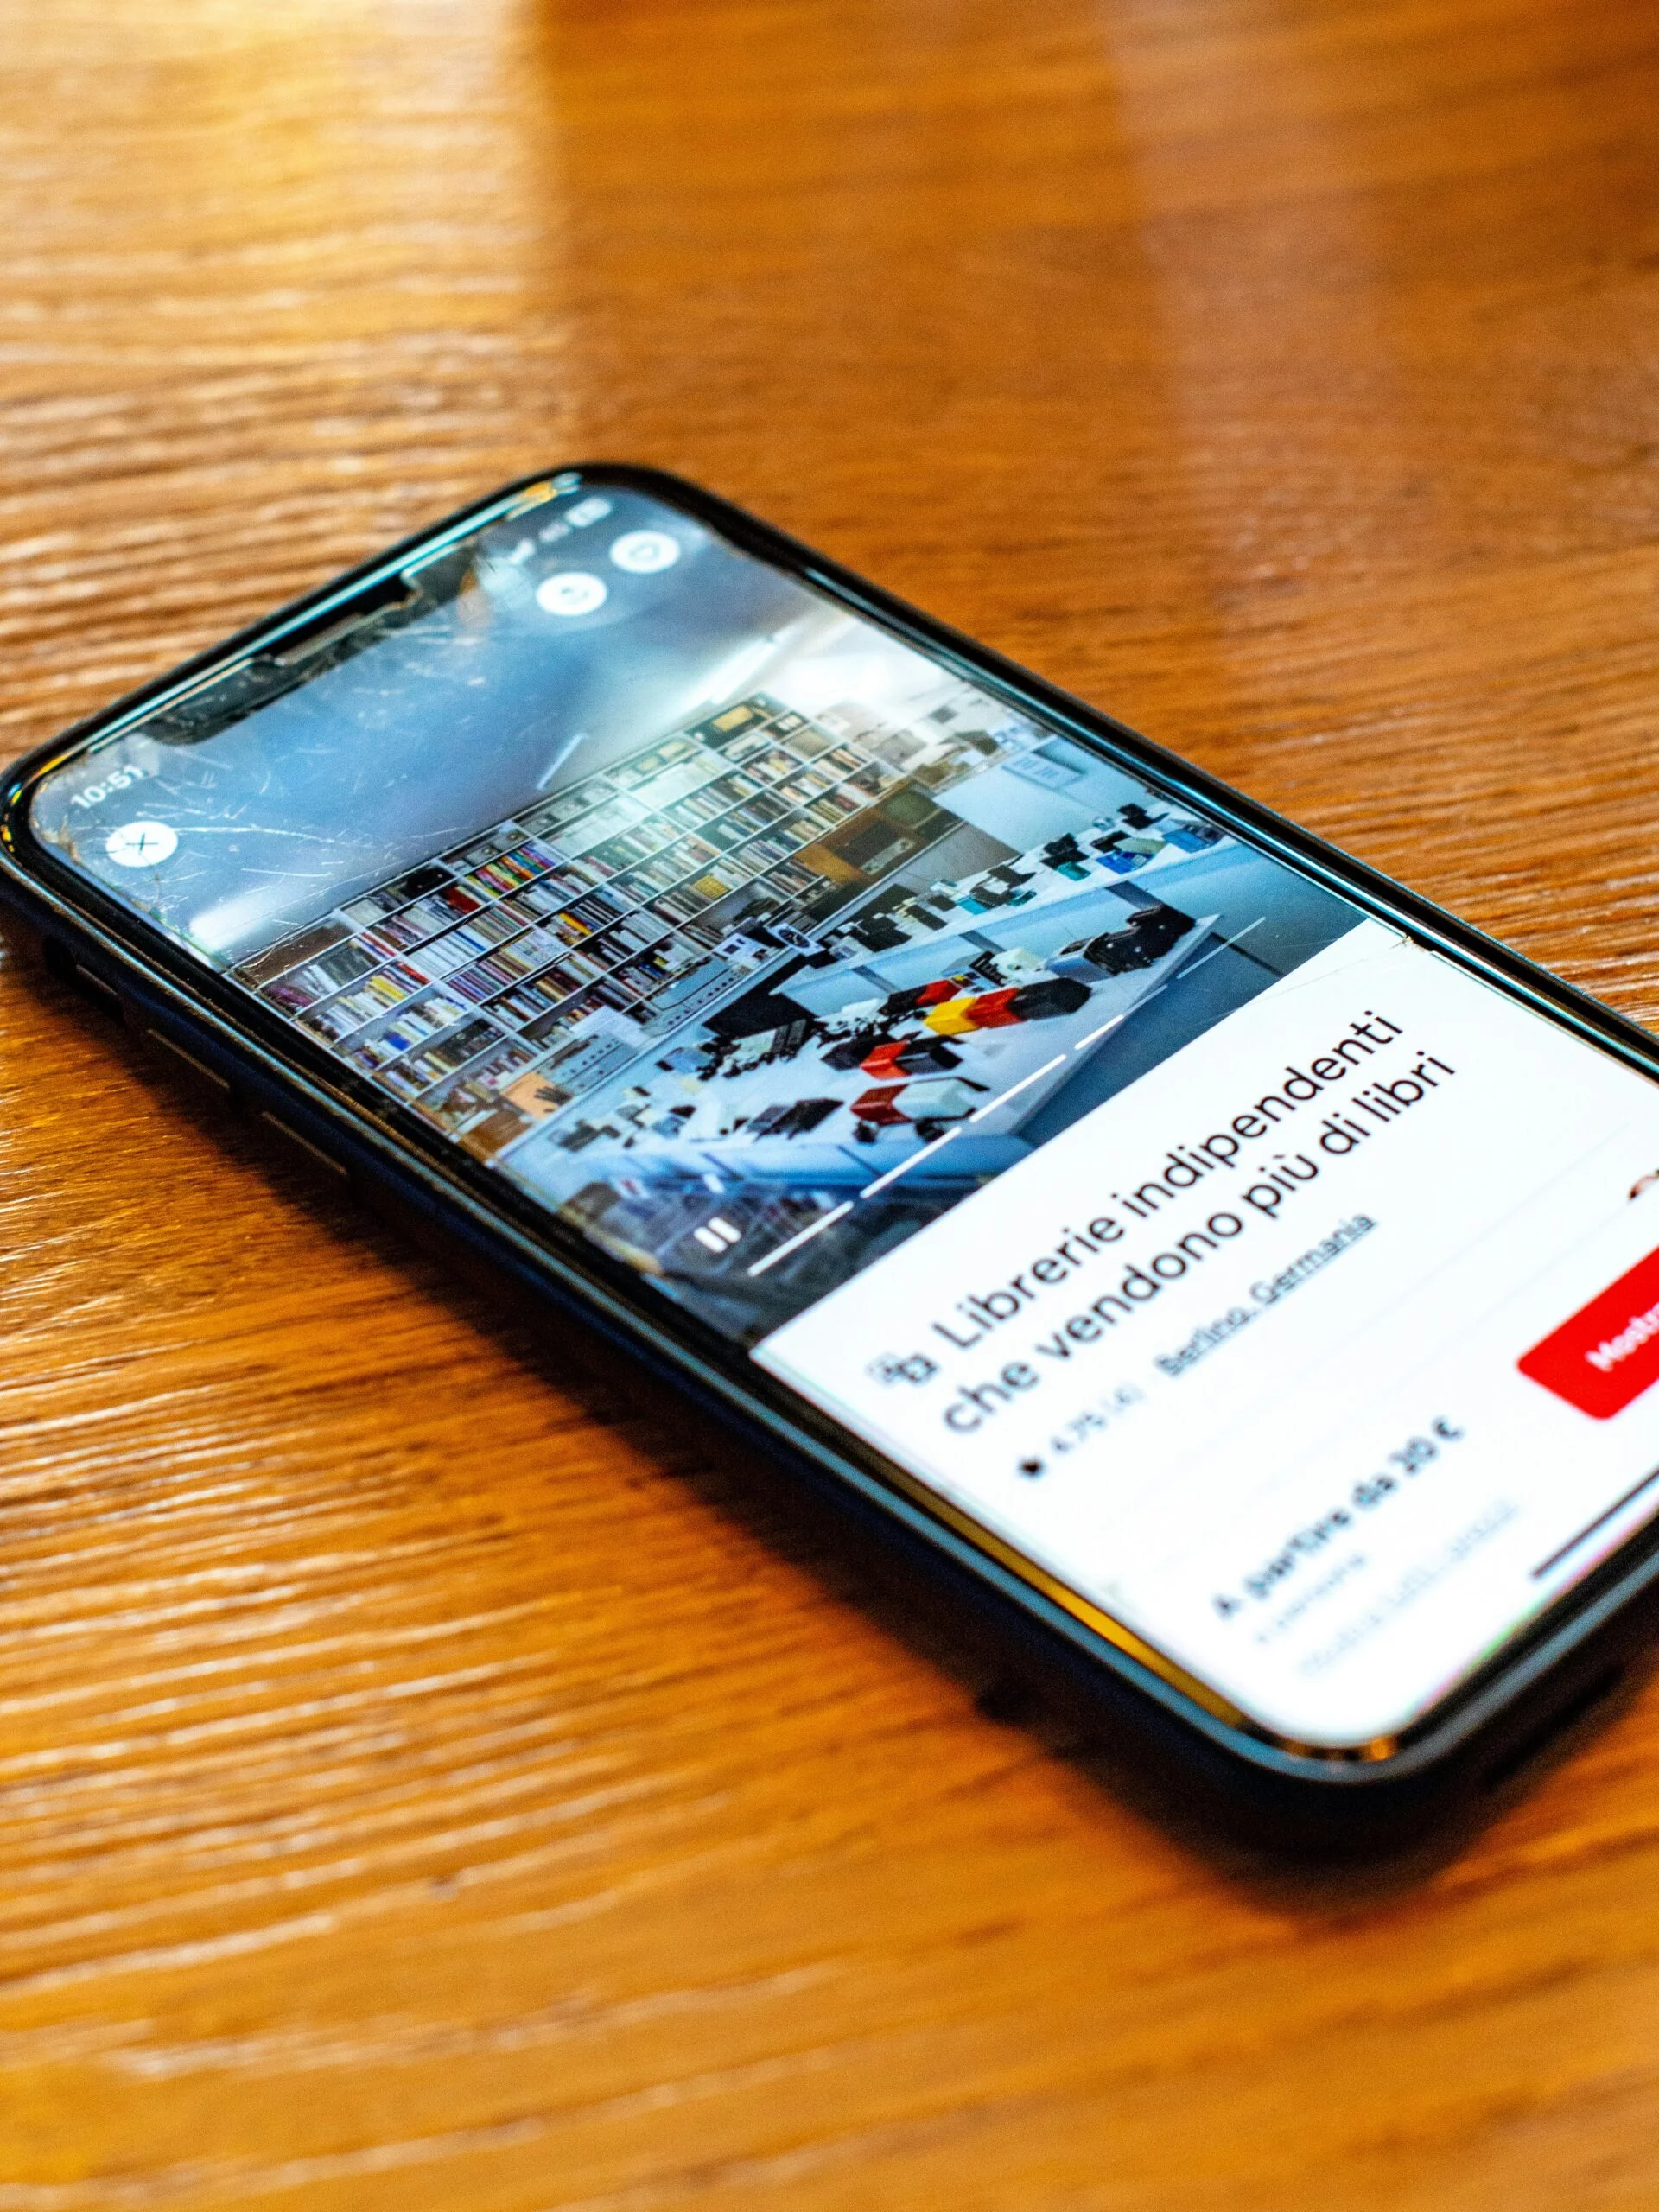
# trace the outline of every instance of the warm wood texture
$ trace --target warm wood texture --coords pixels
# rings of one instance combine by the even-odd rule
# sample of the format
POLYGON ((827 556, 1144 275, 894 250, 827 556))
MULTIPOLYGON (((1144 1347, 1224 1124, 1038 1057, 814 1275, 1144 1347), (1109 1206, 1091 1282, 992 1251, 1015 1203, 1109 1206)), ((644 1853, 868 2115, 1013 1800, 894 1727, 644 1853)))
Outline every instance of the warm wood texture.
MULTIPOLYGON (((118 1046, 8 969, 0 975, 0 2212, 302 2204, 320 2212, 1279 2212, 1659 2204, 1659 1695, 1649 1694, 1471 1846, 1389 1878, 1301 1880, 1189 1848, 1128 1809, 1093 1767, 979 1715, 965 1685, 829 1566, 704 1430, 504 1326, 359 1222, 340 1222, 146 1081, 118 1046)), ((16 749, 265 606, 512 472, 594 452, 658 460, 699 476, 1132 718, 1647 1019, 1659 1017, 1653 836, 1659 817, 1659 34, 1651 0, 0 0, 0 721, 16 749)))

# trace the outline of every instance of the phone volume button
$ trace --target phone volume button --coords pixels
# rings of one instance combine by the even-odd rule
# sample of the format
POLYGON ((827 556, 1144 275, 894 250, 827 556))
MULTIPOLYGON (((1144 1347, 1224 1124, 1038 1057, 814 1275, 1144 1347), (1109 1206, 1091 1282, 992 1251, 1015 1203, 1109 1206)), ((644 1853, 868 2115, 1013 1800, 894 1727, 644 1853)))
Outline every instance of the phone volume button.
POLYGON ((159 1047, 166 1056, 168 1065, 196 1092, 220 1107, 229 1107, 234 1100, 232 1084, 162 1031, 151 1026, 145 1032, 147 1041, 159 1047))
POLYGON ((279 1141, 284 1149, 301 1155, 299 1164, 315 1172, 322 1170, 331 1178, 342 1182, 350 1182, 350 1172, 343 1164, 272 1113, 261 1109, 258 1121, 279 1141))
POLYGON ((82 995, 118 1018, 124 1017, 124 1008, 120 995, 112 985, 75 962, 73 967, 73 982, 82 995))

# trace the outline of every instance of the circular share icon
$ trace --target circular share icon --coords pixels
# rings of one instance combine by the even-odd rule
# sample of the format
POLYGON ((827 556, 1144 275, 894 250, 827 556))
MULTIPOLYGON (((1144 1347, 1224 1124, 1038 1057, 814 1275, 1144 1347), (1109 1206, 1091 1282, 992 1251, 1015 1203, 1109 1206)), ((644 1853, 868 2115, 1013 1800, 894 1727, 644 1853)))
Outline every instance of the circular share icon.
POLYGON ((676 564, 682 551, 678 541, 667 531, 646 529, 629 531, 618 537, 610 548, 609 558, 614 566, 628 574, 643 575, 659 573, 676 564))
POLYGON ((579 571, 560 571, 545 577, 536 592, 537 601, 544 613, 564 619, 574 619, 594 613, 604 604, 608 595, 607 584, 597 575, 579 571))

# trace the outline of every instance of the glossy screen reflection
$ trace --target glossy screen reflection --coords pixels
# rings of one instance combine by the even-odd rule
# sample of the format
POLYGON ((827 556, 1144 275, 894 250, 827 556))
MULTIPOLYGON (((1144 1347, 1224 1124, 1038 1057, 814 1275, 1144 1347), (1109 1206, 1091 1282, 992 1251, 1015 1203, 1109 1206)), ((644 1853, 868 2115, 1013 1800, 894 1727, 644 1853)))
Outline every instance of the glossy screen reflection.
POLYGON ((574 484, 478 532, 412 576, 416 596, 299 672, 268 661, 243 669, 47 780, 35 804, 37 834, 410 1111, 740 1341, 753 1344, 1352 928, 1355 912, 1086 749, 647 496, 574 484))

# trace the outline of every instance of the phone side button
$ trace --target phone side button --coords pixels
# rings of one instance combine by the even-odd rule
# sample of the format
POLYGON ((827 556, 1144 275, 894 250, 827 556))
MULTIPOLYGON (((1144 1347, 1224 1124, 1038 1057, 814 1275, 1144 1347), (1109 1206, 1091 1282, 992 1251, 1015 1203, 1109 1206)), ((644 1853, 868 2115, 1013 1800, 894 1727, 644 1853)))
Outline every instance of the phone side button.
POLYGON ((315 1173, 326 1173, 332 1182, 348 1185, 351 1179, 349 1169, 273 1114, 262 1110, 258 1117, 264 1128, 278 1141, 283 1150, 296 1159, 296 1164, 315 1173))
POLYGON ((146 1029, 145 1041, 159 1048, 164 1056, 164 1064, 204 1101, 228 1109, 233 1103, 233 1089, 229 1082, 162 1032, 152 1027, 146 1029))
POLYGON ((76 962, 73 966, 72 981, 81 995, 119 1020, 124 1020, 125 1010, 121 996, 114 987, 76 962))

